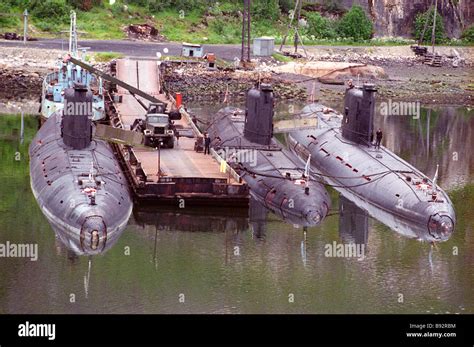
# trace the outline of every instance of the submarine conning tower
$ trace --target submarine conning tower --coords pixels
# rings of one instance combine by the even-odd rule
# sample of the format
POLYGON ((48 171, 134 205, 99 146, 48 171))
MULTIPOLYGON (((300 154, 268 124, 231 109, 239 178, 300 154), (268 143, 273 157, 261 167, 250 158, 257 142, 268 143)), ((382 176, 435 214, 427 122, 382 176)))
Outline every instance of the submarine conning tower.
POLYGON ((89 146, 92 136, 92 118, 93 114, 92 109, 93 97, 92 92, 88 90, 86 86, 81 84, 75 84, 74 88, 69 88, 65 90, 63 115, 61 127, 62 131, 62 136, 64 144, 76 150, 84 149, 89 146))
POLYGON ((350 141, 360 144, 370 144, 372 133, 373 135, 373 121, 375 110, 375 96, 376 88, 374 84, 370 83, 366 83, 361 87, 363 88, 353 87, 346 89, 344 104, 344 114, 341 127, 343 137, 350 141))
POLYGON ((250 89, 247 94, 246 105, 246 111, 244 133, 244 137, 248 140, 255 143, 263 145, 270 145, 273 134, 273 117, 274 113, 273 106, 274 102, 272 86, 268 84, 261 84, 259 89, 255 88, 250 89))

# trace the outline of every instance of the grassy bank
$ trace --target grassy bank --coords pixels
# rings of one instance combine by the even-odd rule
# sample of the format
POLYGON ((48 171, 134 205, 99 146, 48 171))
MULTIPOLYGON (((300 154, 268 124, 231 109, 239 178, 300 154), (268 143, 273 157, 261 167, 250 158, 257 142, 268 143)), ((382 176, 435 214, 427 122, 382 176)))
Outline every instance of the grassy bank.
MULTIPOLYGON (((22 13, 27 6, 30 10, 29 25, 29 34, 34 37, 65 37, 69 28, 69 10, 74 8, 77 13, 77 25, 82 39, 123 39, 127 37, 124 28, 129 25, 147 23, 154 26, 168 41, 219 44, 239 44, 241 39, 241 2, 227 1, 201 3, 197 0, 189 1, 166 1, 118 0, 112 5, 107 1, 91 0, 87 1, 63 0, 45 0, 42 11, 38 10, 38 0, 5 0, 0 7, 0 32, 23 32, 22 13), (85 10, 71 4, 88 3, 94 4, 85 10)), ((358 36, 351 26, 358 28, 360 21, 356 18, 345 20, 345 10, 335 9, 337 15, 330 19, 308 9, 303 9, 303 17, 307 19, 307 26, 300 30, 304 43, 310 45, 372 45, 379 46, 412 44, 413 40, 398 38, 369 39, 372 23, 367 19, 369 36, 358 36), (339 21, 333 18, 339 16, 339 21)), ((273 1, 254 0, 251 33, 251 37, 274 36, 277 44, 281 43, 287 31, 290 18, 289 12, 294 6, 292 1, 273 1), (277 3, 272 8, 270 3, 277 3)), ((442 45, 473 45, 472 41, 464 40, 445 40, 442 45)), ((287 43, 292 45, 294 33, 290 33, 287 43)))

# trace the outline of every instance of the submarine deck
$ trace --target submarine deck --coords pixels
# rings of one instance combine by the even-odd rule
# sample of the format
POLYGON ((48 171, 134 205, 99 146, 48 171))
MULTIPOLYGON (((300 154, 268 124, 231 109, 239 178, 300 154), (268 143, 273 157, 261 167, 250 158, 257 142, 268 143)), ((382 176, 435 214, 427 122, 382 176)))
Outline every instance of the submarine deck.
MULTIPOLYGON (((139 147, 129 148, 123 145, 116 145, 123 165, 136 197, 140 200, 145 200, 155 202, 168 202, 181 199, 190 200, 194 203, 215 204, 248 204, 248 190, 246 185, 240 182, 239 178, 228 166, 225 173, 220 171, 220 159, 214 151, 212 156, 194 150, 195 140, 203 134, 191 123, 189 115, 182 110, 182 119, 174 122, 180 134, 179 141, 175 141, 175 148, 162 148, 158 151, 150 147, 139 147)), ((155 61, 120 59, 117 63, 116 77, 121 80, 151 95, 167 104, 168 111, 176 107, 172 97, 163 92, 159 64, 155 61)), ((113 125, 129 130, 136 118, 144 118, 146 111, 141 103, 147 106, 150 102, 144 98, 136 97, 123 88, 118 86, 117 95, 121 97, 121 102, 113 102, 109 100, 109 114, 113 125)))

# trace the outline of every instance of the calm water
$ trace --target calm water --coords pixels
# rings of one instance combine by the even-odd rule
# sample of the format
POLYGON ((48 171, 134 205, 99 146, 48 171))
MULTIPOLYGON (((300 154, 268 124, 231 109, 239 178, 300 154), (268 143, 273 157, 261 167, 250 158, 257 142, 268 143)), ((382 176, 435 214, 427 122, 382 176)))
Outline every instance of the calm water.
MULTIPOLYGON (((327 218, 320 226, 304 229, 288 224, 275 215, 252 203, 251 210, 193 209, 175 210, 156 207, 136 208, 127 228, 113 248, 103 255, 94 257, 78 257, 71 253, 58 241, 32 196, 29 186, 27 146, 35 132, 36 120, 30 116, 26 120, 25 144, 20 145, 18 139, 19 117, 0 116, 0 178, 0 243, 38 243, 39 257, 36 262, 21 258, 0 258, 0 313, 318 313, 474 313, 474 216, 472 210, 474 199, 473 177, 474 173, 474 113, 463 108, 445 107, 422 112, 420 121, 405 117, 377 117, 375 125, 383 127, 385 145, 429 175, 434 175, 436 163, 440 163, 440 186, 456 191, 452 193, 458 220, 456 232, 450 240, 435 247, 402 237, 374 219, 368 218, 368 228, 356 235, 366 242, 366 258, 360 262, 354 258, 330 258, 325 256, 325 245, 343 241, 351 231, 342 230, 337 211, 339 196, 332 190, 334 215, 327 218), (20 154, 19 162, 14 159, 17 150, 20 154)), ((205 119, 213 107, 200 108, 189 106, 190 110, 205 119)), ((279 108, 280 114, 288 113, 288 104, 279 108)), ((300 105, 294 105, 293 112, 298 112, 300 105)))

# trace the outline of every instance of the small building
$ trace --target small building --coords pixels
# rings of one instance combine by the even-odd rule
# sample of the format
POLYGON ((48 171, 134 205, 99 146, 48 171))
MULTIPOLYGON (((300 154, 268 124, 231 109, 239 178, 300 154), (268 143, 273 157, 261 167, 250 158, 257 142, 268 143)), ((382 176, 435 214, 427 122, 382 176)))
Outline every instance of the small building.
POLYGON ((193 57, 197 57, 201 58, 203 55, 203 47, 199 44, 194 44, 183 42, 182 45, 182 56, 193 57))
POLYGON ((271 56, 274 52, 274 38, 272 37, 258 37, 260 38, 255 38, 253 42, 253 55, 256 56, 271 56))

